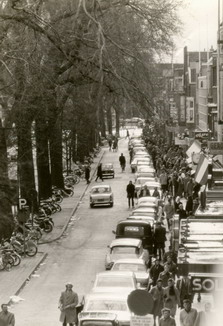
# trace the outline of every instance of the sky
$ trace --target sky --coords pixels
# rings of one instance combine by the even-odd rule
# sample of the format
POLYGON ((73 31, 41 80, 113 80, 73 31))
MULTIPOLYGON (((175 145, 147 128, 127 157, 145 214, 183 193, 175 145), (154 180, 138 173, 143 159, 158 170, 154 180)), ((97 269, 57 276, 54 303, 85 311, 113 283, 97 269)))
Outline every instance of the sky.
POLYGON ((188 46, 188 51, 203 51, 211 48, 212 45, 214 49, 217 49, 217 40, 218 18, 218 0, 183 0, 184 4, 184 8, 179 10, 180 17, 183 22, 182 32, 182 36, 175 39, 177 49, 174 54, 173 62, 183 63, 183 50, 184 46, 188 46))

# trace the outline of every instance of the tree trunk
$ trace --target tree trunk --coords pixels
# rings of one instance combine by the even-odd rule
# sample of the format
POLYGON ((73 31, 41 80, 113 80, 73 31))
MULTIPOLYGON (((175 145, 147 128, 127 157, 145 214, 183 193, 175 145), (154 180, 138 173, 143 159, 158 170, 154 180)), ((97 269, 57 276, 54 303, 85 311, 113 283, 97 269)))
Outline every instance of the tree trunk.
POLYGON ((57 121, 53 122, 54 121, 50 121, 49 129, 50 133, 50 150, 51 170, 51 175, 52 185, 53 185, 59 188, 64 188, 63 172, 62 155, 62 133, 61 122, 59 118, 57 118, 57 121))
POLYGON ((106 110, 107 116, 107 122, 108 132, 111 136, 112 134, 112 118, 111 107, 109 107, 111 106, 107 107, 107 112, 106 110))
POLYGON ((51 188, 51 177, 49 167, 49 161, 48 140, 48 127, 46 124, 45 118, 43 115, 39 115, 37 119, 36 120, 36 128, 35 132, 36 138, 37 163, 38 176, 39 196, 40 199, 46 199, 50 197, 52 193, 51 188))
POLYGON ((116 134, 119 138, 120 121, 119 118, 119 110, 117 109, 115 109, 116 117, 115 115, 116 119, 116 134))
POLYGON ((7 149, 6 144, 5 131, 2 125, 1 118, 0 120, 0 213, 1 211, 0 218, 0 239, 10 237, 13 230, 13 220, 11 206, 11 193, 9 185, 8 173, 7 164, 7 149))
POLYGON ((101 105, 100 110, 99 117, 100 121, 100 125, 101 135, 102 137, 106 138, 106 131, 105 118, 103 105, 101 105))
POLYGON ((20 194, 21 198, 25 198, 29 203, 29 194, 31 190, 35 189, 34 168, 33 161, 32 146, 31 123, 27 118, 26 115, 21 113, 19 119, 17 119, 17 125, 18 147, 18 170, 19 182, 20 194))

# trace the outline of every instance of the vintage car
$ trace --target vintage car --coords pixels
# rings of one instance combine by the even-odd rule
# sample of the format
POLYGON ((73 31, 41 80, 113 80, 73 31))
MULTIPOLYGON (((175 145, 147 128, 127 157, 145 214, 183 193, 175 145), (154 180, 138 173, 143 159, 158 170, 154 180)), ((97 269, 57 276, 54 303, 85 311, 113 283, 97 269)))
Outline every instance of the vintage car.
MULTIPOLYGON (((142 176, 144 177, 140 177, 136 179, 135 184, 135 190, 137 194, 138 192, 145 184, 145 183, 149 182, 153 183, 156 182, 155 178, 154 177, 150 177, 142 176)), ((151 170, 151 176, 153 172, 151 170)))
POLYGON ((144 260, 140 259, 120 259, 116 261, 112 267, 112 271, 129 271, 134 272, 137 282, 137 287, 140 288, 147 288, 149 280, 149 275, 147 267, 144 260))
POLYGON ((129 293, 137 289, 137 283, 136 278, 134 273, 130 271, 107 271, 105 272, 101 272, 96 274, 96 276, 92 291, 93 292, 101 293, 101 292, 105 293, 114 292, 127 292, 129 293))
POLYGON ((160 195, 160 199, 162 196, 161 186, 159 182, 147 182, 146 181, 145 186, 146 184, 149 189, 151 194, 152 195, 155 189, 156 187, 160 195))
POLYGON ((138 207, 143 203, 148 203, 146 202, 150 203, 149 202, 156 204, 158 207, 158 199, 155 197, 149 196, 146 196, 138 198, 138 204, 137 202, 138 207))
POLYGON ((151 166, 145 165, 147 166, 143 165, 139 165, 137 166, 137 170, 135 174, 135 179, 139 178, 140 177, 148 177, 153 179, 153 181, 157 181, 158 180, 156 176, 155 178, 155 170, 151 164, 149 165, 151 166))
POLYGON ((112 207, 114 202, 114 198, 112 190, 110 186, 109 185, 99 184, 101 185, 94 186, 91 188, 90 193, 90 207, 92 208, 97 205, 98 206, 104 205, 108 205, 111 207, 112 207))
POLYGON ((143 162, 145 163, 143 164, 149 166, 150 162, 151 164, 151 159, 147 157, 136 157, 138 158, 133 158, 133 159, 130 165, 131 165, 131 169, 132 173, 135 173, 136 171, 138 162, 144 163, 143 162))
POLYGON ((152 228, 153 229, 156 223, 156 221, 155 217, 151 216, 137 215, 130 215, 130 216, 126 218, 129 220, 142 220, 147 222, 150 223, 150 224, 152 228))
POLYGON ((102 163, 102 174, 103 178, 111 177, 114 178, 115 174, 114 168, 112 163, 102 163))
POLYGON ((149 250, 150 253, 152 253, 153 241, 153 237, 152 228, 149 222, 141 220, 122 220, 120 221, 119 221, 116 227, 116 231, 113 230, 113 232, 116 236, 117 239, 122 238, 133 238, 142 240, 143 248, 149 250))
POLYGON ((142 241, 138 239, 130 238, 131 239, 125 238, 123 238, 119 239, 114 239, 108 247, 109 250, 106 255, 105 262, 105 269, 107 270, 111 269, 112 266, 116 260, 124 258, 138 258, 143 259, 147 264, 149 259, 149 258, 147 250, 143 249, 142 241))
POLYGON ((79 312, 78 319, 79 323, 77 324, 80 326, 118 326, 119 324, 117 319, 117 315, 113 313, 103 312, 81 312, 80 314, 79 312))
POLYGON ((154 217, 154 219, 157 215, 157 207, 152 207, 146 206, 148 207, 139 207, 133 210, 130 214, 130 215, 135 216, 133 215, 149 216, 154 217))
POLYGON ((130 320, 131 314, 127 304, 127 301, 128 293, 125 292, 121 293, 116 293, 118 292, 113 293, 109 292, 111 293, 91 293, 85 296, 84 303, 83 312, 96 312, 113 313, 115 314, 120 326, 130 326, 130 320))

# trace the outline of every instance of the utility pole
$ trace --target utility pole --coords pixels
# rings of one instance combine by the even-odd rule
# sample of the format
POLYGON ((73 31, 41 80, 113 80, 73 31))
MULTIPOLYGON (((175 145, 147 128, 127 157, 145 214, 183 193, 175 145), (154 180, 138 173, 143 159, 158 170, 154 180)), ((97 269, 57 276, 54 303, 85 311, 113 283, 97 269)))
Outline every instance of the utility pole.
POLYGON ((217 84, 218 86, 217 91, 217 96, 218 112, 217 116, 218 124, 218 128, 217 132, 218 136, 218 141, 221 142, 222 140, 222 123, 221 125, 222 120, 222 116, 223 108, 222 110, 223 102, 223 27, 221 23, 221 13, 220 15, 222 8, 221 4, 222 0, 218 0, 218 24, 217 51, 217 84))

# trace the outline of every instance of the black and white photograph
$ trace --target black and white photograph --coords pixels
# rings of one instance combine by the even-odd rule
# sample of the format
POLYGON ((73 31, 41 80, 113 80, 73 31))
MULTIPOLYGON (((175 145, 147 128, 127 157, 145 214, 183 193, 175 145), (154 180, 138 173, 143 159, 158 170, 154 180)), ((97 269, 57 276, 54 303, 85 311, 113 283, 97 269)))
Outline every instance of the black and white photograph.
POLYGON ((223 74, 223 0, 0 0, 0 326, 223 326, 223 74))

